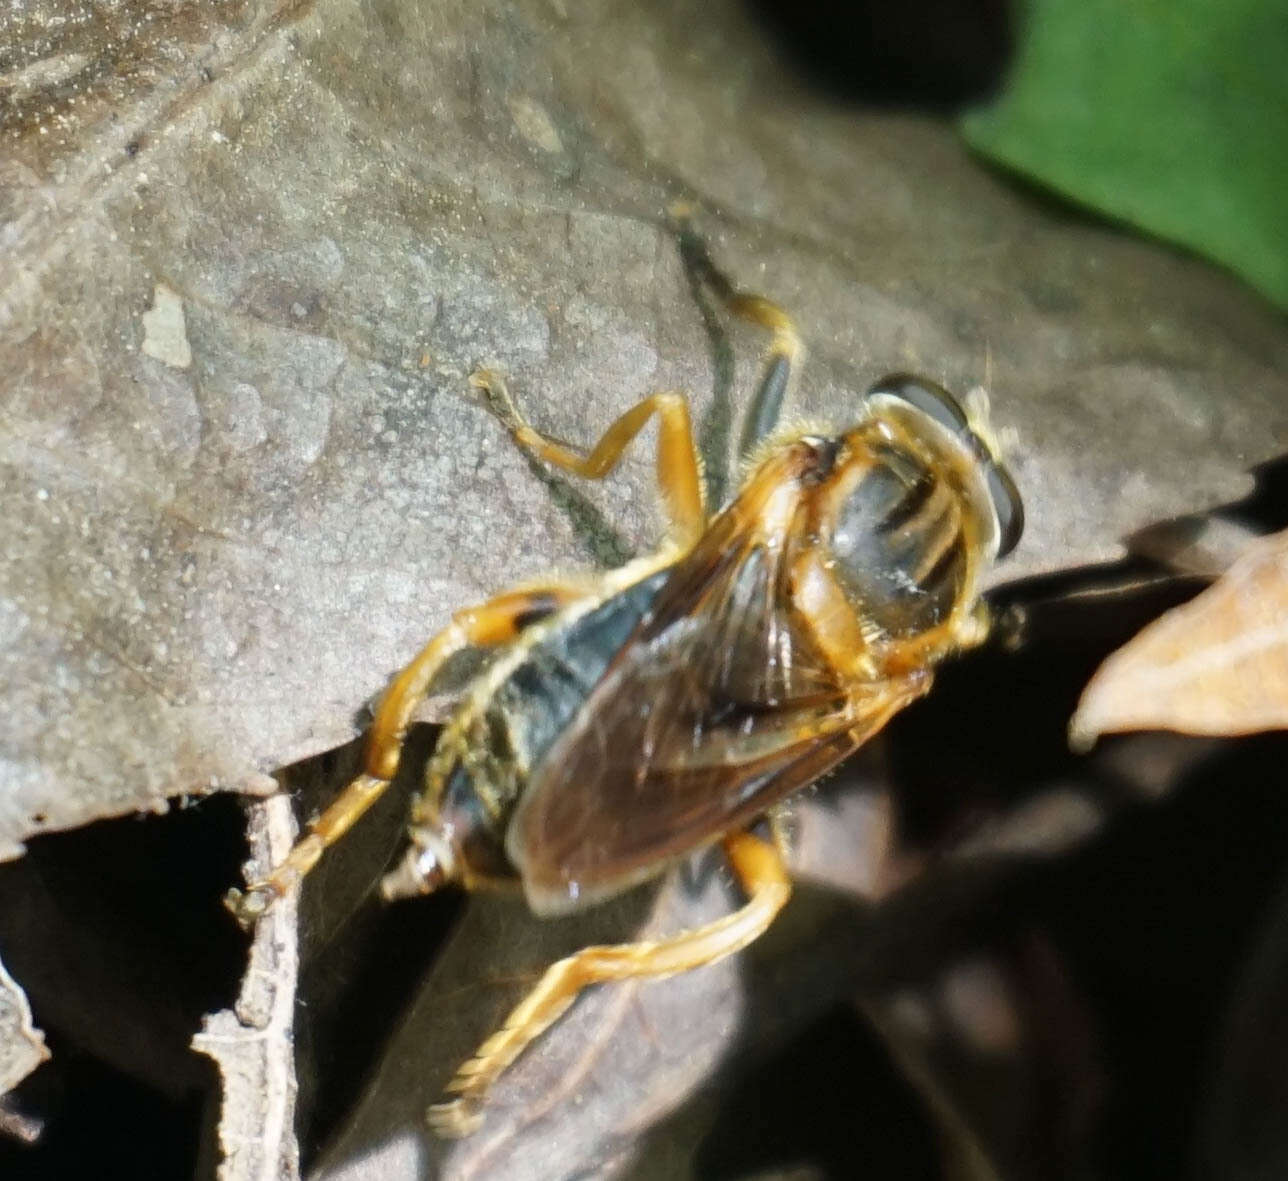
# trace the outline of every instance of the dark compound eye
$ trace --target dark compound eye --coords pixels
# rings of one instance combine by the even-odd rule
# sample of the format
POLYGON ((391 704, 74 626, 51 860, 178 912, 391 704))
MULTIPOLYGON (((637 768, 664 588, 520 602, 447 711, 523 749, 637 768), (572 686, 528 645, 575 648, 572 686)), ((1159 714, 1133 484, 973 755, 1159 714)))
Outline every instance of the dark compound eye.
POLYGON ((1004 557, 1015 549, 1022 535, 1024 526, 1024 508, 1018 489, 1008 472, 996 462, 990 460, 986 467, 988 489, 993 502, 999 525, 999 540, 998 557, 1004 557))
POLYGON ((950 393, 927 379, 907 374, 894 374, 881 379, 869 389, 866 398, 882 394, 899 398, 922 412, 955 434, 970 434, 969 421, 962 407, 950 393))
POLYGON ((1024 526, 1024 510, 1017 487, 1008 472, 999 464, 986 445, 973 431, 965 411, 949 392, 928 379, 908 374, 894 374, 881 379, 870 388, 866 396, 883 395, 895 397, 909 404, 967 442, 984 467, 987 485, 999 524, 999 558, 1010 553, 1019 542, 1024 526))

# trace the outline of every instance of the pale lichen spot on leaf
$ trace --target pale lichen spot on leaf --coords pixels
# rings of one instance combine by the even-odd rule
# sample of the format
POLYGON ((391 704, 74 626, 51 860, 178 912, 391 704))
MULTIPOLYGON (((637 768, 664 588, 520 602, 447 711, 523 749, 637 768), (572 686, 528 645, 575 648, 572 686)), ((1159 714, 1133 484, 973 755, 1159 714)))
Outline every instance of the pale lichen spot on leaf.
POLYGON ((544 107, 532 99, 522 95, 513 95, 506 101, 516 128, 526 141, 543 152, 554 154, 563 153, 563 143, 549 114, 544 107))
POLYGON ((186 369, 192 364, 192 351, 186 335, 186 327, 181 297, 166 285, 157 283, 154 290, 153 307, 143 314, 142 320, 145 334, 141 351, 171 367, 186 369))

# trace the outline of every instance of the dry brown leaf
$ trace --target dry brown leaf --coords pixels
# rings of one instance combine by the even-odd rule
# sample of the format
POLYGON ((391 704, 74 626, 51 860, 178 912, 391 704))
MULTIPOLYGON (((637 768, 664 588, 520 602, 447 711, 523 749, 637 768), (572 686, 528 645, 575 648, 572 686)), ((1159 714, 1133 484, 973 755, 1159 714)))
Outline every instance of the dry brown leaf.
POLYGON ((179 793, 263 785, 262 774, 350 739, 356 713, 454 607, 551 568, 583 568, 612 549, 587 504, 635 550, 656 538, 647 457, 634 457, 613 486, 549 493, 469 394, 466 375, 484 359, 505 366, 534 422, 582 440, 650 387, 692 390, 712 474, 720 472, 759 342, 749 332, 719 361, 659 218, 677 196, 695 204, 723 266, 790 305, 812 347, 795 399, 802 415, 830 420, 882 371, 915 368, 960 391, 986 380, 1000 420, 1020 434, 1014 469, 1030 512, 1026 538, 1001 577, 1063 569, 1117 556, 1121 535, 1244 494, 1247 465, 1274 458, 1288 438, 1288 345, 1280 321, 1225 275, 1108 231, 1055 218, 974 165, 945 125, 921 118, 854 116, 791 84, 741 6, 611 6, 394 4, 390 21, 357 19, 346 4, 180 6, 167 21, 131 2, 107 28, 63 0, 9 18, 25 66, 10 90, 0 181, 0 477, 8 529, 0 579, 0 680, 8 690, 0 728, 0 858, 18 855, 27 836, 147 808, 179 793))
POLYGON ((1288 727, 1288 531, 1257 542, 1215 584, 1188 603, 1167 612, 1104 662, 1085 689, 1069 729, 1074 746, 1087 746, 1103 733, 1139 729, 1165 729, 1204 735, 1237 735, 1288 727))

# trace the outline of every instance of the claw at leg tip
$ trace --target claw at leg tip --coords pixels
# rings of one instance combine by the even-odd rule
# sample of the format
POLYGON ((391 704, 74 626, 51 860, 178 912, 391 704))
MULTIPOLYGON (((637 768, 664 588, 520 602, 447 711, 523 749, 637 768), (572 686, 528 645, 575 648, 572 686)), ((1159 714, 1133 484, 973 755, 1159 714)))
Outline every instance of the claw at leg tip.
POLYGON ((251 886, 244 892, 235 888, 229 889, 224 897, 224 905, 232 914, 242 928, 249 930, 270 908, 273 898, 272 892, 261 887, 251 886))
POLYGON ((473 1133, 481 1126, 483 1119, 479 1105, 464 1098, 459 1098, 452 1101, 433 1105, 426 1111, 426 1119, 432 1130, 439 1136, 446 1139, 456 1139, 465 1137, 473 1133))

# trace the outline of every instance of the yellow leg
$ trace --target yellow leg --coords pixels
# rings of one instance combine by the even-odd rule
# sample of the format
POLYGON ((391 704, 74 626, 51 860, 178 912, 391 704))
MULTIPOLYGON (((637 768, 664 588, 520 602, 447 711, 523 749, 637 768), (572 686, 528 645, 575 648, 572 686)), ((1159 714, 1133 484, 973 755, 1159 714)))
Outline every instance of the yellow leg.
POLYGON ((725 839, 723 848, 749 900, 742 908, 703 927, 659 941, 589 947, 551 966, 531 993, 513 1010, 505 1022, 459 1070, 447 1089, 454 1098, 429 1110, 430 1123, 442 1136, 468 1135, 481 1121, 479 1110, 490 1086, 528 1045, 560 1017, 583 989, 596 983, 642 977, 666 977, 715 962, 749 945, 766 929, 788 899, 792 887, 776 847, 746 832, 725 839))
POLYGON ((739 291, 731 294, 726 301, 729 310, 735 315, 770 331, 772 338, 767 352, 768 358, 782 357, 793 363, 803 351, 801 339, 791 316, 779 305, 763 296, 739 291))
POLYGON ((781 862, 785 865, 790 865, 793 853, 793 847, 797 839, 798 829, 792 810, 791 801, 785 801, 777 805, 766 814, 765 819, 773 846, 781 862))
POLYGON ((657 465, 658 482, 671 529, 676 541, 687 549, 702 535, 706 522, 703 486, 687 401, 679 392, 654 393, 624 413, 586 455, 536 432, 522 416, 500 375, 483 369, 470 377, 471 384, 487 394, 497 415, 502 418, 520 447, 555 467, 588 479, 601 479, 613 470, 626 448, 654 414, 659 418, 657 465))
POLYGON ((251 884, 245 892, 230 889, 224 901, 242 925, 249 926, 314 866, 325 849, 339 840, 387 788, 397 772, 404 738, 413 712, 448 657, 467 647, 489 647, 511 642, 526 627, 585 594, 576 587, 558 586, 515 590, 456 613, 448 627, 436 635, 396 677, 382 698, 367 737, 364 773, 355 778, 312 824, 288 855, 264 880, 251 884))
POLYGON ((692 227, 690 208, 683 202, 673 205, 669 212, 679 243, 681 253, 691 273, 708 287, 733 315, 771 331, 772 338, 763 363, 761 379, 750 403, 740 445, 740 453, 745 456, 776 427, 793 371, 798 368, 804 351, 800 336, 792 318, 781 306, 762 296, 739 290, 715 264, 702 238, 692 227))
POLYGON ((898 645, 884 663, 887 671, 900 674, 933 664, 950 654, 967 651, 982 644, 988 638, 991 627, 991 619, 987 604, 982 601, 971 607, 963 605, 940 624, 898 645))

